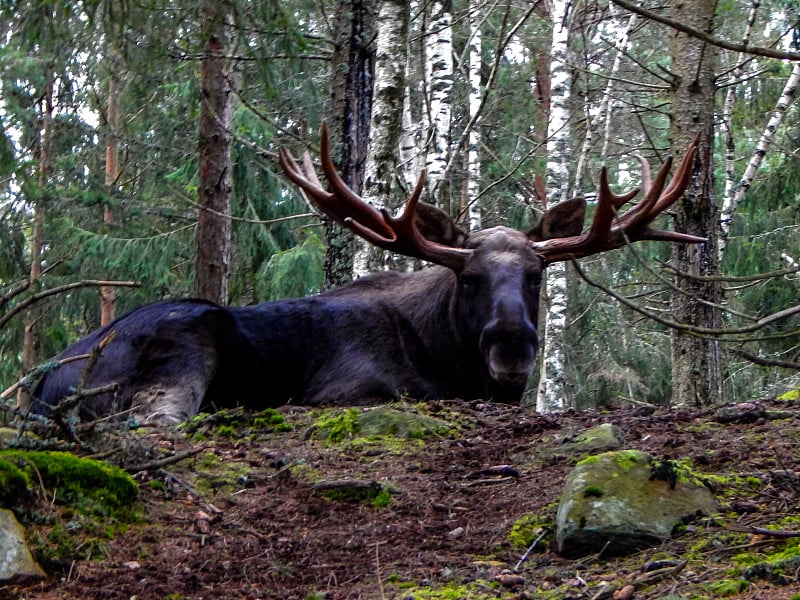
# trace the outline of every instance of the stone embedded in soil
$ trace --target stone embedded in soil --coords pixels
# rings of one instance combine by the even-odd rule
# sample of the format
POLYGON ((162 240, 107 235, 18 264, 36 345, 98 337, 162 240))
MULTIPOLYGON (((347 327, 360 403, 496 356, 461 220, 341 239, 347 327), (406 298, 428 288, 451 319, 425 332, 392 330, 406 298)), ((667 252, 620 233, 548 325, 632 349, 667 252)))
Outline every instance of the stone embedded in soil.
POLYGON ((661 463, 647 453, 631 450, 603 453, 580 462, 569 475, 561 497, 556 519, 556 541, 559 553, 566 557, 574 558, 602 551, 603 555, 622 555, 658 544, 671 537, 675 527, 700 515, 707 515, 716 511, 716 503, 710 491, 678 466, 672 475, 663 476, 658 467, 661 463))
POLYGON ((12 583, 28 582, 39 579, 44 579, 46 575, 39 565, 34 561, 24 539, 25 534, 23 528, 17 520, 12 511, 5 509, 0 509, 0 585, 12 583))

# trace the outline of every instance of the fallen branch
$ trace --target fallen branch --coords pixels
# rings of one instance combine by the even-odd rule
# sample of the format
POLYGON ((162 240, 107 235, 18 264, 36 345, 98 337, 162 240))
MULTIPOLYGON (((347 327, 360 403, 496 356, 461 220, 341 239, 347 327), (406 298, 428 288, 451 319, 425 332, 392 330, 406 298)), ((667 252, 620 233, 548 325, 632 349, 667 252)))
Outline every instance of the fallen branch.
POLYGON ((125 471, 133 475, 142 471, 156 470, 194 456, 205 450, 205 447, 200 447, 160 459, 137 465, 129 466, 124 468, 125 471))
POLYGON ((783 539, 800 537, 800 531, 782 530, 775 530, 753 526, 745 526, 733 523, 728 524, 723 524, 723 528, 732 531, 779 538, 783 539))

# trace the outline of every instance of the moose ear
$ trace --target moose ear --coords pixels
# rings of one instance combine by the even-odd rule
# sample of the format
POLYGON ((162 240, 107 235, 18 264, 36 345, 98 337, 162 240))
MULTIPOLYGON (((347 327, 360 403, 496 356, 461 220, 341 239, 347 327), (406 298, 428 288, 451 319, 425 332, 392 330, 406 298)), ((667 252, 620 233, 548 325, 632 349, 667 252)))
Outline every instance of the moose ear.
POLYGON ((586 208, 586 200, 582 197, 576 197, 554 205, 544 213, 539 221, 527 234, 531 241, 542 241, 550 239, 568 237, 580 235, 583 227, 586 208))
POLYGON ((446 213, 442 210, 430 204, 419 202, 416 208, 415 223, 422 236, 429 241, 452 247, 461 247, 466 239, 467 234, 455 224, 454 220, 446 213))

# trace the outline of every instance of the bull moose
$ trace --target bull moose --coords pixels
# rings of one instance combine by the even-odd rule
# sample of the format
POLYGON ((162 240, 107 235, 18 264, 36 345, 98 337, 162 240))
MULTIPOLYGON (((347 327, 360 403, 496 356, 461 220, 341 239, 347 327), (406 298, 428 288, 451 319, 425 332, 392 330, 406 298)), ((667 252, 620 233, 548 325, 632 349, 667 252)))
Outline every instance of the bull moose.
POLYGON ((418 399, 481 398, 504 403, 519 403, 538 350, 537 321, 542 270, 550 263, 588 256, 641 240, 698 243, 703 238, 651 228, 652 220, 680 197, 689 182, 696 143, 690 146, 669 185, 665 187, 672 160, 666 160, 641 202, 620 216, 616 211, 639 190, 620 195, 611 192, 605 168, 601 171, 596 211, 588 233, 581 234, 586 206, 580 198, 553 206, 528 234, 500 226, 467 234, 455 228, 442 212, 419 202, 424 182, 424 171, 399 218, 375 209, 347 186, 338 175, 331 159, 327 131, 321 130, 321 163, 331 191, 321 186, 308 153, 304 155, 302 168, 286 150, 280 150, 280 162, 287 176, 300 187, 317 208, 377 247, 435 264, 413 273, 379 272, 340 288, 306 298, 272 301, 253 306, 229 308, 198 300, 167 300, 138 308, 72 344, 58 358, 63 365, 45 376, 33 395, 33 411, 45 414, 66 397, 82 396, 82 417, 127 411, 143 423, 176 425, 206 407, 240 405, 254 409, 291 403, 314 405, 325 403, 358 404, 390 399, 405 394, 418 399), (97 352, 103 345, 99 359, 88 369, 85 360, 63 360, 97 352))

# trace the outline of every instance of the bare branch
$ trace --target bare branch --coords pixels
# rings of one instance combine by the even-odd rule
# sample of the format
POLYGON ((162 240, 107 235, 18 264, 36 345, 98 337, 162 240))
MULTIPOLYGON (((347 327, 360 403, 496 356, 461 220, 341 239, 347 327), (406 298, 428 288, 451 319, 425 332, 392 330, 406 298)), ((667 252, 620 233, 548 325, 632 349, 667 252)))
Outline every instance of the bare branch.
POLYGON ((785 60, 800 61, 800 52, 782 51, 769 48, 754 46, 749 46, 745 44, 729 42, 715 37, 703 31, 665 17, 655 12, 641 7, 635 3, 627 0, 614 0, 612 1, 625 9, 668 26, 710 44, 727 50, 754 55, 785 60))
POLYGON ((134 281, 115 281, 93 280, 84 280, 59 286, 36 293, 32 295, 13 307, 4 315, 0 319, 0 329, 2 329, 14 316, 30 307, 34 304, 48 297, 83 287, 100 287, 104 286, 115 287, 138 287, 142 284, 134 281))

